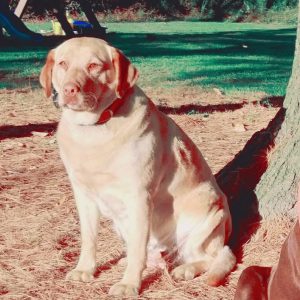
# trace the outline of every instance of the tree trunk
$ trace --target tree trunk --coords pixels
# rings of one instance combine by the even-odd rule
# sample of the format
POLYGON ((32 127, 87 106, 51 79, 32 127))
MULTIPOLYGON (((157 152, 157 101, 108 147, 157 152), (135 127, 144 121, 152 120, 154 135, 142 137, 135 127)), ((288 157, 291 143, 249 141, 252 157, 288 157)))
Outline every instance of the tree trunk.
POLYGON ((294 207, 296 202, 296 186, 299 181, 300 175, 300 21, 300 6, 299 4, 298 15, 298 20, 296 46, 292 72, 288 86, 286 96, 283 105, 286 110, 285 119, 275 141, 275 146, 271 151, 268 169, 261 178, 256 188, 256 193, 259 203, 259 211, 262 217, 272 218, 277 215, 282 215, 295 216, 295 211, 294 207))

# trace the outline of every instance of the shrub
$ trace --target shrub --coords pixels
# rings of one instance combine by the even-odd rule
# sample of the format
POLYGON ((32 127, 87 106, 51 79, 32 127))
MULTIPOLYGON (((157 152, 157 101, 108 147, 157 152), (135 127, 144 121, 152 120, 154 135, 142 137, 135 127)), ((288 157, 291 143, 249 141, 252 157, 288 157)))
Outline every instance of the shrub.
MULTIPOLYGON (((93 1, 89 0, 94 10, 101 18, 102 21, 147 21, 179 19, 192 20, 213 20, 217 21, 230 20, 236 20, 241 21, 246 20, 251 21, 264 19, 269 22, 273 20, 282 19, 281 22, 292 23, 294 14, 290 15, 294 10, 297 5, 298 0, 144 0, 140 1, 132 0, 103 0, 93 1)), ((30 0, 26 13, 28 17, 39 16, 45 15, 45 3, 52 3, 55 1, 37 0, 30 0)), ((66 0, 65 3, 68 10, 74 14, 82 14, 79 3, 75 0, 66 0)), ((14 9, 19 0, 11 0, 9 5, 14 9)), ((46 14, 52 16, 52 11, 48 10, 46 14)))

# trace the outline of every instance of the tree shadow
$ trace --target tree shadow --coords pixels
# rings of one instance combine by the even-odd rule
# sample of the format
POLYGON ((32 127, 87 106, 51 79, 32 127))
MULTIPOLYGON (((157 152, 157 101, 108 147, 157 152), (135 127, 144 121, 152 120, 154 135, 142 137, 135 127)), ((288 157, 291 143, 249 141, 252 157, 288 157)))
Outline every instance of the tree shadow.
MULTIPOLYGON (((113 36, 109 37, 112 44, 122 49, 133 61, 139 63, 147 59, 150 63, 158 65, 158 70, 169 70, 167 81, 171 83, 183 81, 192 85, 211 85, 226 89, 253 89, 260 85, 263 89, 273 83, 281 83, 284 87, 290 75, 295 43, 295 28, 286 28, 284 29, 262 30, 229 31, 209 33, 189 34, 173 33, 175 34, 153 33, 151 42, 148 38, 149 34, 145 33, 118 33, 113 36), (176 60, 176 64, 172 63, 176 60)), ((269 93, 273 95, 276 89, 272 86, 269 93)), ((157 76, 161 76, 158 71, 157 76)))
POLYGON ((237 103, 218 104, 210 105, 189 104, 176 107, 169 106, 165 105, 159 105, 158 108, 160 111, 166 114, 172 114, 179 115, 193 113, 193 114, 198 113, 210 113, 217 112, 234 111, 238 109, 240 109, 248 102, 244 101, 243 102, 237 103))
POLYGON ((162 270, 157 270, 152 273, 149 274, 142 279, 142 281, 140 291, 141 294, 145 291, 150 289, 153 284, 161 279, 163 272, 162 274, 162 270))
POLYGON ((1 78, 0 88, 5 88, 12 89, 26 87, 29 85, 33 88, 40 87, 38 79, 38 75, 46 58, 46 56, 49 50, 57 46, 67 38, 63 36, 52 36, 50 37, 45 37, 43 42, 25 41, 21 41, 16 39, 3 37, 0 43, 0 61, 1 69, 0 80, 1 78))
POLYGON ((267 156, 268 152, 274 145, 275 139, 280 129, 285 117, 285 108, 281 107, 274 118, 270 121, 267 127, 255 133, 240 152, 236 155, 234 159, 215 175, 217 181, 220 187, 227 196, 230 209, 232 215, 233 227, 233 232, 229 243, 236 255, 239 262, 242 260, 243 249, 242 248, 245 242, 249 240, 259 227, 261 218, 258 209, 258 200, 255 193, 255 188, 261 177, 268 167, 268 161, 267 156))
MULTIPOLYGON (((183 105, 176 107, 169 106, 165 105, 159 105, 158 108, 160 111, 166 114, 172 114, 179 115, 193 113, 193 114, 200 113, 210 113, 217 112, 234 111, 242 108, 245 105, 250 103, 246 101, 243 101, 238 103, 233 103, 210 105, 205 105, 193 104, 183 105)), ((54 134, 58 124, 56 121, 51 123, 32 124, 20 125, 8 125, 0 126, 0 141, 5 139, 14 138, 19 138, 32 136, 32 131, 41 132, 46 132, 49 136, 54 134)), ((264 98, 258 101, 253 101, 252 104, 259 104, 266 107, 270 106, 275 107, 281 107, 283 102, 284 97, 278 96, 273 96, 264 98)))
MULTIPOLYGON (((149 72, 157 74, 158 81, 161 77, 157 70, 164 68, 168 70, 169 76, 162 78, 171 84, 183 80, 192 85, 211 85, 223 88, 254 88, 258 86, 264 87, 271 83, 282 83, 283 87, 290 75, 295 43, 295 28, 285 28, 284 29, 256 30, 243 30, 206 33, 144 33, 138 32, 109 34, 107 38, 110 43, 119 48, 135 63, 143 68, 147 66, 149 72), (192 64, 192 68, 186 68, 187 64, 192 64), (147 58, 147 64, 142 64, 147 58), (163 64, 159 63, 164 60, 163 64)), ((1 41, 0 52, 0 59, 1 69, 5 72, 9 72, 9 76, 2 78, 0 87, 15 88, 14 79, 30 75, 30 83, 34 88, 38 86, 38 75, 48 51, 63 41, 63 37, 52 37, 40 44, 21 43, 17 41, 1 41)), ((17 83, 19 88, 21 83, 25 86, 26 82, 17 83)))
POLYGON ((250 30, 230 31, 221 31, 209 33, 154 33, 150 35, 154 37, 152 41, 148 40, 149 33, 141 33, 137 32, 131 33, 118 33, 108 36, 109 42, 118 47, 131 57, 140 56, 150 58, 164 56, 169 56, 173 57, 198 55, 213 56, 217 55, 227 63, 231 63, 231 58, 236 58, 239 63, 244 63, 247 58, 251 62, 256 60, 249 55, 276 57, 275 56, 282 58, 292 57, 295 46, 295 28, 284 28, 280 29, 261 30, 257 29, 250 30))
POLYGON ((99 277, 102 272, 107 271, 113 268, 113 266, 117 265, 119 262, 124 256, 123 255, 118 257, 117 257, 110 260, 101 265, 97 266, 96 271, 94 273, 94 277, 97 278, 99 277))
MULTIPOLYGON (((245 105, 249 104, 249 101, 240 101, 242 102, 234 103, 217 104, 209 105, 205 105, 193 104, 181 105, 177 107, 174 107, 166 105, 158 105, 158 109, 162 112, 166 114, 171 114, 180 115, 185 114, 208 113, 234 111, 240 109, 245 105)), ((259 104, 260 105, 266 107, 282 107, 283 102, 284 98, 283 96, 271 96, 269 97, 265 97, 258 101, 252 101, 251 103, 255 105, 259 104)))
POLYGON ((27 137, 32 136, 32 132, 34 131, 39 132, 47 132, 49 136, 50 135, 53 135, 57 127, 57 122, 52 122, 54 123, 35 124, 19 125, 8 125, 0 126, 0 141, 5 139, 12 138, 16 138, 27 137))

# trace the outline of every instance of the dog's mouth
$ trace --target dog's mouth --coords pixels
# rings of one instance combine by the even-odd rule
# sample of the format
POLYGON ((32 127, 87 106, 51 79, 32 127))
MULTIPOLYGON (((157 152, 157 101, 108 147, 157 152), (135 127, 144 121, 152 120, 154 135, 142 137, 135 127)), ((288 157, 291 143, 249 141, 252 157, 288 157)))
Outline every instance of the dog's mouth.
POLYGON ((52 99, 55 106, 65 109, 68 109, 79 112, 95 112, 99 111, 100 107, 105 102, 104 100, 110 97, 110 93, 108 87, 105 85, 100 83, 94 84, 96 83, 91 84, 88 80, 85 84, 77 84, 73 86, 78 88, 77 89, 71 90, 65 90, 67 83, 61 86, 56 90, 53 86, 52 91, 52 99))
POLYGON ((59 99, 59 95, 57 95, 57 99, 53 99, 55 105, 61 106, 61 107, 69 109, 80 112, 85 111, 92 112, 97 110, 100 102, 98 96, 93 93, 87 93, 83 94, 79 94, 75 96, 77 97, 69 98, 64 96, 60 97, 63 99, 59 99))

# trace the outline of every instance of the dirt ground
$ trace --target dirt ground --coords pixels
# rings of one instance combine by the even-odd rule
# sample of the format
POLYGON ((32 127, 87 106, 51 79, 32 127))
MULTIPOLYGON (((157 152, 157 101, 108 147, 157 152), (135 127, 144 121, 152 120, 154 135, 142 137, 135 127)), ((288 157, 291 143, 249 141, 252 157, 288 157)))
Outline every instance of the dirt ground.
MULTIPOLYGON (((78 217, 69 183, 63 166, 59 157, 55 134, 56 123, 59 119, 59 111, 43 97, 41 90, 24 89, 16 91, 0 90, 0 179, 0 295, 3 299, 107 299, 108 288, 121 278, 124 267, 117 263, 123 255, 124 246, 112 229, 110 221, 101 219, 97 256, 98 266, 93 283, 70 282, 64 279, 67 272, 75 266, 80 248, 80 238, 78 217)), ((250 94, 243 97, 222 95, 217 91, 206 92, 198 89, 153 90, 149 88, 146 93, 183 128, 199 147, 215 174, 232 160, 254 133, 266 127, 279 109, 271 106, 261 106, 256 102, 264 98, 263 94, 250 94), (191 103, 196 105, 192 106, 179 107, 191 103)), ((279 255, 280 248, 292 224, 290 220, 263 221, 258 230, 243 247, 243 257, 224 285, 216 288, 209 287, 204 282, 205 274, 188 282, 174 282, 166 270, 145 270, 140 299, 232 299, 240 272, 247 266, 253 264, 270 266, 276 263, 279 255)))

